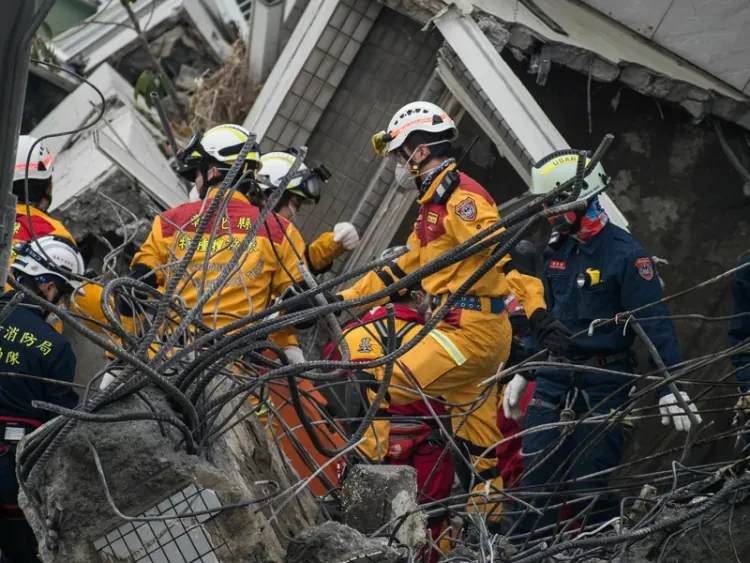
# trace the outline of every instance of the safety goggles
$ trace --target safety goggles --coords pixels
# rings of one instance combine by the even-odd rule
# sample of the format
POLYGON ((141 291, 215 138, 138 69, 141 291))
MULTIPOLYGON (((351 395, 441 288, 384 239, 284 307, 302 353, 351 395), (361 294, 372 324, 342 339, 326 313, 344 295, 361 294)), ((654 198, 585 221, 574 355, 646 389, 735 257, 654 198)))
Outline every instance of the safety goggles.
MULTIPOLYGON (((330 179, 331 174, 324 165, 299 171, 289 179, 289 184, 295 183, 299 179, 299 184, 288 188, 287 191, 308 200, 312 200, 317 204, 320 200, 323 185, 330 179)), ((259 175, 259 182, 273 188, 273 184, 268 176, 259 175)))

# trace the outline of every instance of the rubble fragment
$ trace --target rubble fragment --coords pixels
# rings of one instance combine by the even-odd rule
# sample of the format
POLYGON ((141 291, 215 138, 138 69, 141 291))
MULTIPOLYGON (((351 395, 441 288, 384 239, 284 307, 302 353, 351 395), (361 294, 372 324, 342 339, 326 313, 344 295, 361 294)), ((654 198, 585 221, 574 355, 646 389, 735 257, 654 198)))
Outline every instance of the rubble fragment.
POLYGON ((416 499, 417 489, 416 472, 414 468, 409 466, 379 465, 355 465, 344 483, 342 500, 344 515, 344 523, 366 534, 372 534, 377 532, 392 533, 401 544, 417 548, 425 542, 426 515, 419 511, 416 499))

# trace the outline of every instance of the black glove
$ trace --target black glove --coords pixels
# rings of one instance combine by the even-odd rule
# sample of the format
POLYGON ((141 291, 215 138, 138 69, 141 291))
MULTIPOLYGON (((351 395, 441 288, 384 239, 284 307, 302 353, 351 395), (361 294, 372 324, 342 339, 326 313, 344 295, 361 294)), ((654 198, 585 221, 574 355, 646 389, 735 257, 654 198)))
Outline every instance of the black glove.
MULTIPOLYGON (((293 305, 285 310, 286 314, 291 314, 300 312, 315 308, 320 306, 316 297, 311 296, 293 305)), ((332 304, 343 300, 343 297, 326 290, 320 293, 325 299, 328 304, 332 304)), ((318 318, 311 318, 299 322, 294 325, 294 327, 301 330, 312 328, 317 322, 318 318)), ((281 302, 299 295, 292 287, 279 297, 281 302)))
POLYGON ((538 343, 543 348, 545 348, 554 353, 559 354, 565 351, 571 346, 573 342, 571 338, 572 334, 556 317, 544 309, 540 309, 535 310, 529 319, 529 327, 538 343))

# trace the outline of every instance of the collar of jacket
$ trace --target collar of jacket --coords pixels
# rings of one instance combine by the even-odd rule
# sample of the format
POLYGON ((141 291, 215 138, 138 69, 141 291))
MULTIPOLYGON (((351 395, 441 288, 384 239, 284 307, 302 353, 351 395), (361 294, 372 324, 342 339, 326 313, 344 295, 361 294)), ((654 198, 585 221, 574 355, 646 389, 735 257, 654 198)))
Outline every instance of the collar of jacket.
MULTIPOLYGON (((248 199, 244 195, 239 192, 235 190, 231 195, 231 199, 240 201, 244 203, 250 203, 248 199)), ((206 196, 206 199, 213 199, 217 194, 220 188, 216 187, 217 188, 210 188, 206 196)))
POLYGON ((431 184, 424 194, 416 201, 420 204, 423 204, 429 202, 434 194, 435 191, 442 181, 445 175, 450 171, 456 169, 456 164, 455 162, 449 165, 436 176, 433 180, 431 184))
POLYGON ((571 249, 578 245, 581 252, 589 255, 594 254, 603 241, 607 238, 611 230, 610 223, 607 223, 600 231, 593 235, 590 239, 583 243, 577 240, 574 236, 570 236, 568 240, 572 243, 571 249))

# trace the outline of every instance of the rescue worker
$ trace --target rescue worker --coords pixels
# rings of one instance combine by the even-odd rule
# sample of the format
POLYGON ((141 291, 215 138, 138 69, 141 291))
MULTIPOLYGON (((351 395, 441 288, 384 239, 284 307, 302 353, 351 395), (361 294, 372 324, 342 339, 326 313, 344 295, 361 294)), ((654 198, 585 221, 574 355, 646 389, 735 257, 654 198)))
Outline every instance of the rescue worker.
MULTIPOLYGON (((47 235, 54 235, 64 238, 75 246, 76 240, 62 223, 46 213, 51 205, 53 194, 53 182, 54 160, 52 155, 43 144, 33 137, 21 135, 18 141, 12 189, 12 193, 17 197, 16 214, 13 238, 13 246, 47 235), (28 177, 28 188, 25 186, 28 177)), ((74 297, 72 311, 100 322, 106 323, 106 318, 101 310, 100 303, 102 288, 94 283, 87 283, 83 285, 79 284, 79 288, 74 297)), ((59 320, 55 322, 50 318, 58 332, 62 332, 62 324, 59 320)), ((94 278, 95 273, 88 271, 85 277, 94 278)), ((15 257, 15 251, 11 252, 11 264, 15 257)), ((94 324, 90 324, 90 328, 99 328, 94 324)), ((7 284, 6 291, 12 289, 7 284)))
MULTIPOLYGON (((455 466, 465 488, 478 494, 469 497, 469 509, 486 512, 490 526, 501 520, 498 502, 486 502, 484 493, 503 488, 494 455, 484 453, 502 438, 496 426, 497 395, 481 391, 478 384, 507 360, 510 351, 511 331, 503 299, 513 291, 536 320, 540 319, 537 336, 554 348, 567 342, 564 328, 546 313, 541 282, 516 271, 509 255, 471 288, 428 336, 400 358, 394 368, 390 404, 397 405, 412 402, 420 398, 412 389, 411 376, 428 396, 445 398, 456 429, 456 437, 466 457, 455 466)), ((377 153, 397 160, 396 179, 403 187, 415 189, 420 207, 413 231, 408 240, 409 252, 397 258, 394 264, 368 273, 351 288, 339 294, 342 299, 358 298, 381 290, 467 240, 499 220, 497 208, 489 193, 475 181, 457 170, 456 161, 447 154, 458 132, 453 121, 439 106, 419 100, 404 106, 393 117, 387 130, 375 135, 372 142, 377 153)), ((422 279, 422 286, 434 299, 437 307, 492 255, 489 248, 422 279)), ((378 381, 383 378, 384 368, 369 370, 378 381)))
MULTIPOLYGON (((165 288, 173 269, 168 265, 179 262, 192 241, 204 210, 211 202, 250 134, 247 130, 237 125, 225 124, 195 135, 178 156, 182 161, 182 175, 194 182, 201 199, 178 206, 156 216, 150 234, 132 260, 130 275, 161 291, 165 288)), ((240 260, 238 270, 223 287, 208 299, 203 309, 203 322, 214 328, 220 328, 267 307, 272 296, 282 295, 286 290, 303 279, 296 264, 302 259, 304 243, 297 229, 283 217, 273 221, 267 220, 260 228, 245 255, 240 260)), ((203 292, 221 275, 238 247, 259 219, 261 210, 247 199, 261 165, 259 148, 255 145, 243 165, 225 212, 216 214, 211 220, 185 273, 185 281, 181 281, 179 293, 187 308, 195 306, 203 292), (218 226, 214 240, 209 244, 209 238, 216 221, 218 226), (239 182, 243 174, 252 181, 239 182)), ((290 428, 299 428, 301 424, 288 400, 289 392, 284 381, 269 382, 271 399, 290 428)), ((282 347, 292 363, 304 361, 304 357, 291 331, 270 335, 275 343, 282 347)), ((321 425, 315 428, 332 447, 340 446, 344 439, 321 425)), ((284 450, 294 462, 294 468, 304 478, 312 473, 291 448, 284 450)), ((308 380, 300 380, 299 387, 315 399, 324 402, 308 380)), ((296 434, 315 458, 316 453, 304 431, 296 434)), ((120 302, 121 314, 134 314, 127 304, 120 302)), ((315 405, 309 405, 309 416, 317 420, 315 405)), ((328 477, 335 480, 335 467, 331 464, 328 477)), ((257 412, 265 419, 265 412, 262 406, 257 412)), ((275 428, 278 435, 283 429, 275 428)))
MULTIPOLYGON (((333 231, 324 233, 314 241, 305 247, 304 255, 308 266, 315 276, 330 271, 335 259, 348 251, 354 250, 359 245, 359 236, 354 226, 347 222, 341 222, 334 225, 333 231)), ((330 174, 323 165, 310 169, 303 163, 291 180, 273 212, 291 222, 303 206, 311 201, 315 204, 320 202, 322 184, 328 181, 330 174)), ((288 152, 273 152, 265 154, 261 157, 262 168, 259 177, 259 186, 263 193, 263 206, 268 195, 276 188, 292 167, 296 155, 292 150, 288 152)))
MULTIPOLYGON (((26 521, 18 505, 18 485, 15 469, 15 454, 18 441, 55 416, 50 412, 32 407, 32 401, 39 400, 67 408, 75 408, 78 398, 72 387, 44 382, 36 379, 5 376, 0 378, 0 550, 2 563, 39 563, 34 533, 26 521)), ((0 329, 0 371, 28 375, 70 383, 74 380, 76 361, 71 345, 45 320, 49 314, 25 298, 12 310, 0 329)), ((15 278, 24 289, 53 303, 65 306, 78 282, 70 274, 82 275, 84 271, 83 259, 78 251, 67 239, 54 235, 46 235, 18 246, 15 260, 11 267, 15 278)), ((16 292, 11 290, 0 297, 0 307, 6 305, 16 292)))
MULTIPOLYGON (((440 428, 440 423, 431 413, 443 418, 442 424, 447 424, 447 411, 440 401, 429 399, 429 406, 421 399, 406 404, 392 405, 381 403, 378 415, 364 436, 365 441, 358 450, 359 454, 371 462, 393 465, 409 465, 415 468, 417 476, 418 503, 429 503, 445 499, 450 496, 454 478, 454 468, 452 458, 440 428)), ((379 306, 368 311, 361 319, 346 326, 343 330, 351 361, 368 361, 383 357, 385 345, 383 335, 387 333, 386 306, 379 306)), ((425 296, 418 284, 391 297, 394 309, 398 346, 405 344, 418 332, 425 322, 425 296)), ((358 427, 377 391, 369 372, 350 372, 345 395, 346 418, 352 431, 358 427)), ((438 542, 447 524, 446 514, 438 513, 428 519, 427 525, 433 541, 438 542)), ((441 558, 440 549, 426 550, 419 561, 434 563, 441 558)), ((324 351, 323 358, 340 361, 341 357, 331 342, 324 351)), ((380 258, 384 260, 392 249, 387 249, 380 258)))
MULTIPOLYGON (((750 312, 750 252, 740 257, 736 266, 743 268, 734 273, 732 285, 733 316, 750 312)), ((743 351, 733 355, 731 359, 733 365, 737 371, 737 377, 740 383, 741 395, 735 408, 742 409, 745 418, 750 408, 750 351, 743 351)), ((743 343, 747 344, 750 337, 750 317, 744 316, 733 318, 730 323, 729 332, 729 344, 734 347, 743 343)))
MULTIPOLYGON (((633 373, 634 365, 631 350, 634 340, 634 331, 623 332, 622 324, 611 323, 588 331, 594 319, 610 319, 621 313, 659 301, 664 296, 649 255, 628 232, 611 223, 596 196, 607 187, 609 181, 600 163, 586 177, 579 198, 590 204, 582 211, 566 213, 551 219, 554 229, 546 251, 543 277, 547 307, 577 337, 564 356, 552 351, 549 361, 566 363, 558 369, 540 369, 536 371, 536 387, 525 417, 526 432, 541 425, 559 423, 562 415, 577 419, 593 409, 593 415, 606 416, 620 408, 627 401, 632 385, 632 378, 572 369, 569 364, 633 373)), ((587 490, 606 486, 606 477, 585 477, 611 468, 619 464, 629 432, 628 425, 621 423, 615 426, 604 421, 600 424, 580 424, 563 429, 559 427, 526 434, 523 439, 525 469, 522 486, 539 493, 546 484, 576 479, 567 492, 574 498, 587 495, 587 490)), ((533 193, 546 193, 575 176, 578 158, 575 150, 561 150, 543 158, 532 167, 533 193)), ((671 321, 661 320, 641 324, 668 367, 681 362, 676 334, 671 321)), ((660 392, 659 406, 663 425, 673 422, 678 431, 688 431, 691 423, 672 393, 665 386, 660 392)), ((588 523, 601 522, 619 514, 619 503, 615 496, 603 495, 587 516, 588 523)), ((518 413, 517 406, 527 384, 525 376, 516 375, 506 390, 504 406, 511 412, 518 413)), ((556 514, 548 509, 541 518, 528 512, 520 522, 519 531, 528 532, 556 522, 556 514)), ((664 303, 640 312, 640 316, 666 316, 670 313, 664 303)), ((556 489, 549 492, 553 497, 535 497, 534 503, 540 508, 560 501, 556 489)), ((573 516, 586 507, 590 500, 570 505, 573 516)), ((688 394, 681 392, 686 401, 690 402, 688 394)))
MULTIPOLYGON (((503 437, 504 441, 496 447, 495 451, 498 461, 498 467, 506 488, 511 487, 516 487, 520 484, 519 478, 523 472, 523 458, 521 454, 521 438, 508 439, 522 431, 519 421, 514 418, 505 405, 497 411, 497 425, 503 437)), ((511 294, 505 300, 513 336, 510 355, 506 367, 511 367, 520 363, 533 353, 534 346, 528 318, 522 304, 515 295, 511 294)), ((529 276, 537 276, 537 248, 531 241, 521 240, 515 249, 514 262, 518 270, 529 276)), ((525 413, 527 407, 533 396, 533 383, 526 388, 518 406, 521 413, 525 413)))
MULTIPOLYGON (((209 206, 250 133, 238 125, 225 124, 193 137, 181 154, 186 170, 183 174, 192 176, 202 200, 183 204, 156 216, 150 233, 132 260, 130 276, 157 288, 164 288, 171 273, 168 264, 179 261, 192 241, 204 209, 209 206)), ((237 272, 222 289, 216 292, 204 306, 203 322, 216 329, 267 307, 270 294, 279 294, 302 278, 296 264, 304 246, 297 230, 283 219, 276 223, 268 222, 259 229, 237 272)), ((234 189, 225 212, 212 218, 186 271, 189 281, 183 285, 180 294, 188 308, 196 303, 202 292, 216 280, 260 215, 260 210, 248 201, 247 194, 252 182, 247 181, 234 189), (216 221, 219 222, 216 235, 209 249, 209 236, 216 221), (203 265, 206 260, 209 264, 203 279, 203 265)), ((252 181, 260 167, 260 153, 257 144, 248 155, 236 180, 249 171, 252 181)))

